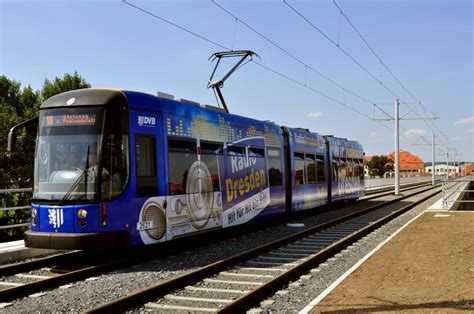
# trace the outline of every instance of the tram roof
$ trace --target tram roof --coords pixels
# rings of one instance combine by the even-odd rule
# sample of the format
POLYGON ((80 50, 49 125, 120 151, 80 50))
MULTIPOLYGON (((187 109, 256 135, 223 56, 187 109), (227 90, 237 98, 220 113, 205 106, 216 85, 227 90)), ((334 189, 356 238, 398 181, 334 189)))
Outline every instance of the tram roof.
POLYGON ((173 99, 172 95, 157 92, 155 95, 150 93, 122 89, 106 88, 90 88, 71 91, 56 95, 48 99, 40 105, 40 109, 45 109, 75 107, 100 106, 108 106, 120 103, 126 104, 129 109, 134 109, 150 111, 156 111, 190 117, 201 114, 217 116, 223 116, 228 121, 233 121, 236 125, 249 124, 263 124, 271 126, 275 131, 277 127, 281 133, 280 127, 273 122, 258 120, 228 113, 219 108, 201 104, 184 99, 173 99))

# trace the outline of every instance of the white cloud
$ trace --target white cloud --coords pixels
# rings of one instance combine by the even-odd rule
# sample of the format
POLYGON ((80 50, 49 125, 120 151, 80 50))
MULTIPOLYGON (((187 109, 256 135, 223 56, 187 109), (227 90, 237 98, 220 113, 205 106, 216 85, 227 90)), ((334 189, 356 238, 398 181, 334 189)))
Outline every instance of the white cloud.
POLYGON ((371 132, 369 135, 369 138, 377 138, 378 136, 379 135, 375 132, 371 132))
POLYGON ((474 116, 469 116, 471 117, 467 117, 459 120, 455 122, 455 125, 464 124, 474 124, 474 116))
POLYGON ((471 129, 467 129, 466 132, 469 133, 474 133, 474 128, 469 128, 471 129))
POLYGON ((422 136, 427 134, 426 130, 422 129, 413 128, 404 132, 403 134, 405 137, 409 137, 422 136))
POLYGON ((318 118, 322 116, 324 114, 321 112, 310 112, 308 115, 308 117, 313 118, 318 118))

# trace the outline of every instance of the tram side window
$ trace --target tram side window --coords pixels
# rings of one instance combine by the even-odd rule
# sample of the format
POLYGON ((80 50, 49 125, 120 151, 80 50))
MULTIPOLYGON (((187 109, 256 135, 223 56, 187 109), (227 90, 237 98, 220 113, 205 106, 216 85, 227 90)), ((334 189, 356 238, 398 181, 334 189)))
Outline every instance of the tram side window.
POLYGON ((115 136, 111 134, 106 137, 103 146, 103 163, 102 165, 104 170, 103 173, 109 173, 109 176, 103 176, 102 181, 102 200, 109 200, 119 195, 124 188, 129 176, 128 169, 128 137, 119 134, 115 136))
POLYGON ((282 184, 281 162, 280 155, 280 151, 279 149, 275 149, 269 148, 267 151, 268 175, 269 174, 270 187, 275 186, 281 186, 282 184))
POLYGON ((346 159, 346 175, 349 180, 352 180, 353 174, 353 166, 352 159, 346 159))
POLYGON ((345 158, 341 158, 340 160, 339 158, 339 180, 344 180, 346 177, 346 165, 345 158))
POLYGON ((219 177, 218 166, 218 157, 223 155, 222 145, 217 143, 202 142, 200 143, 201 153, 201 159, 206 165, 210 173, 214 191, 220 191, 219 177))
POLYGON ((353 172, 353 179, 355 180, 359 178, 359 171, 358 162, 357 164, 356 160, 352 160, 353 172))
POLYGON ((188 173, 191 166, 197 159, 196 148, 196 142, 187 140, 176 140, 170 139, 168 143, 169 189, 171 195, 186 194, 186 185, 188 173))
POLYGON ((305 179, 304 170, 304 154, 302 153, 294 153, 294 175, 295 185, 300 185, 305 184, 304 179, 305 179))
MULTIPOLYGON (((244 164, 239 164, 239 161, 244 160, 242 159, 246 157, 246 148, 243 146, 232 145, 228 145, 227 148, 227 152, 225 157, 226 159, 226 164, 231 165, 231 169, 227 168, 227 170, 229 170, 232 172, 226 174, 227 177, 232 177, 232 174, 237 172, 240 171, 244 171, 240 165, 244 166, 242 165, 244 164)), ((236 189, 238 189, 238 185, 233 184, 228 187, 226 187, 229 191, 233 191, 236 189)))
MULTIPOLYGON (((265 149, 263 148, 252 146, 248 146, 248 156, 249 160, 255 161, 255 170, 252 166, 247 168, 247 174, 251 179, 252 175, 255 179, 255 184, 259 186, 268 187, 268 179, 267 175, 264 171, 266 162, 265 155, 265 149), (254 172, 258 172, 258 175, 254 172)), ((251 165, 253 164, 249 163, 251 165)))
POLYGON ((334 158, 333 161, 333 180, 335 181, 339 181, 339 162, 338 158, 334 158))
POLYGON ((311 154, 306 154, 305 156, 306 184, 312 184, 316 183, 316 173, 315 156, 311 154))
POLYGON ((137 185, 137 197, 153 196, 157 194, 158 183, 157 179, 156 156, 155 136, 149 135, 136 135, 135 138, 136 167, 137 185))
POLYGON ((101 200, 109 200, 118 196, 124 189, 129 177, 129 152, 128 123, 128 116, 124 110, 117 106, 111 106, 106 112, 105 134, 103 143, 102 158, 102 163, 103 171, 101 187, 101 200))
POLYGON ((325 180, 325 175, 324 171, 325 167, 324 166, 324 156, 322 155, 318 155, 316 156, 317 174, 317 182, 324 182, 325 180))

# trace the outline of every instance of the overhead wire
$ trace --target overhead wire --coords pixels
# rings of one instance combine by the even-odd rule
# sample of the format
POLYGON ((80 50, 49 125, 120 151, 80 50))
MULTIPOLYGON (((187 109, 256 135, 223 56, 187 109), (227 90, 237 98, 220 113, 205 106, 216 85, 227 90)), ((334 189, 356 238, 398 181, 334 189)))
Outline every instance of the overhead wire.
MULTIPOLYGON (((268 71, 305 88, 325 98, 334 102, 351 110, 352 111, 373 121, 371 117, 364 113, 318 90, 307 85, 306 82, 303 83, 266 65, 255 60, 252 60, 253 63, 268 71)), ((179 29, 200 39, 223 49, 227 50, 231 50, 231 49, 222 44, 217 42, 197 33, 177 24, 166 19, 156 14, 151 12, 131 3, 126 0, 122 0, 123 3, 128 5, 144 13, 162 21, 174 27, 179 29)), ((382 123, 378 123, 382 126, 390 130, 394 130, 382 123)), ((348 91, 347 89, 343 88, 341 89, 348 91)), ((238 21, 242 23, 242 19, 238 21)), ((283 50, 285 48, 280 48, 283 50)))
MULTIPOLYGON (((336 42, 312 22, 297 9, 293 5, 289 4, 287 0, 282 0, 284 4, 324 37, 327 40, 341 51, 345 55, 363 70, 372 78, 377 82, 387 91, 393 96, 400 100, 402 104, 408 106, 407 102, 398 95, 390 88, 380 80, 356 59, 351 55, 343 48, 341 47, 339 42, 336 42)), ((406 92, 412 96, 412 98, 418 102, 422 108, 426 108, 405 86, 395 75, 388 67, 375 51, 356 28, 354 24, 349 20, 347 16, 334 0, 333 1, 336 6, 340 11, 340 12, 345 18, 360 37, 369 48, 379 61, 402 87, 406 92)), ((430 126, 426 118, 421 117, 418 112, 415 111, 416 116, 420 119, 424 121, 428 128, 434 132, 432 126, 430 126)), ((431 122, 434 127, 442 134, 441 130, 432 122, 431 122)))
POLYGON ((364 37, 355 26, 348 17, 342 9, 337 3, 336 0, 333 0, 334 5, 335 5, 340 12, 340 13, 346 20, 353 29, 358 35, 365 44, 378 60, 380 63, 391 75, 400 85, 416 102, 420 102, 405 86, 393 72, 388 67, 386 64, 364 37))
POLYGON ((230 49, 216 42, 198 34, 190 30, 170 21, 142 8, 131 3, 125 0, 122 0, 122 3, 124 3, 134 8, 147 14, 164 22, 190 34, 203 40, 207 42, 215 45, 221 48, 228 50, 230 50, 230 49))
POLYGON ((336 47, 345 55, 350 59, 362 69, 371 77, 387 90, 391 95, 398 99, 403 100, 396 93, 381 81, 377 79, 377 77, 372 73, 356 59, 337 43, 324 32, 313 23, 307 18, 298 10, 287 2, 287 0, 282 0, 284 4, 285 4, 301 18, 305 21, 314 29, 318 32, 332 44, 336 47))
MULTIPOLYGON (((252 62, 265 69, 275 74, 307 89, 327 99, 332 101, 353 111, 360 115, 370 119, 370 116, 324 93, 316 89, 302 83, 297 80, 255 60, 252 60, 252 62)), ((153 17, 165 22, 170 25, 177 28, 182 30, 194 36, 214 45, 226 50, 230 50, 230 48, 195 32, 168 20, 156 14, 142 8, 136 5, 132 4, 126 0, 122 0, 123 3, 127 4, 132 7, 153 17)))
MULTIPOLYGON (((274 72, 274 73, 292 81, 295 83, 304 87, 307 87, 306 69, 309 69, 323 78, 328 81, 342 89, 343 93, 347 92, 366 102, 370 104, 374 104, 374 102, 356 93, 341 85, 332 79, 318 71, 299 58, 294 55, 266 35, 262 33, 245 21, 242 18, 231 12, 216 1, 214 0, 210 0, 214 5, 231 17, 246 27, 284 53, 305 67, 305 83, 303 84, 292 79, 283 74, 268 68, 266 66, 260 65, 270 71, 274 72)), ((329 99, 336 102, 341 105, 345 106, 345 99, 342 103, 339 101, 331 98, 329 99)), ((384 124, 379 121, 375 121, 386 128, 392 130, 384 124)), ((368 115, 364 114, 363 115, 368 118, 371 119, 368 115)), ((319 91, 312 90, 315 92, 319 94, 319 91)), ((321 96, 326 97, 326 94, 321 96)), ((348 108, 352 110, 349 106, 348 108)), ((409 130, 403 129, 407 131, 409 130)))
POLYGON ((252 26, 236 15, 225 8, 214 0, 210 0, 214 5, 227 14, 262 38, 297 62, 304 66, 306 70, 309 69, 313 72, 336 86, 358 98, 372 105, 374 102, 358 94, 343 86, 319 71, 305 62, 271 39, 267 36, 263 34, 252 26))
MULTIPOLYGON (((383 59, 379 55, 375 50, 369 43, 362 34, 352 22, 342 8, 338 4, 335 0, 332 1, 341 14, 360 38, 381 64, 395 80, 399 83, 400 87, 408 93, 422 108, 428 116, 427 110, 434 116, 436 115, 424 105, 406 86, 394 73, 387 65, 383 59)), ((434 127, 440 134, 447 139, 447 137, 438 127, 434 122, 430 120, 430 122, 433 128, 428 125, 429 128, 433 130, 434 127)))

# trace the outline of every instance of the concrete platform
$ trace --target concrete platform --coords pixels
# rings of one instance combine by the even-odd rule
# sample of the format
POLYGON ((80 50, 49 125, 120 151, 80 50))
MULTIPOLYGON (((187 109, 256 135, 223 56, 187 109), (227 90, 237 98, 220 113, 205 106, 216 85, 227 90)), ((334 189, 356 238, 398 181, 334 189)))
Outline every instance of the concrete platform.
POLYGON ((416 218, 399 233, 376 251, 369 253, 364 261, 340 278, 339 283, 330 287, 301 312, 320 313, 377 312, 444 313, 461 312, 474 313, 474 212, 448 211, 433 212, 427 211, 416 218))
POLYGON ((449 209, 444 209, 443 206, 443 201, 442 197, 427 209, 429 210, 427 211, 446 211, 449 209))
POLYGON ((57 250, 41 249, 36 249, 26 248, 23 240, 14 241, 10 242, 0 243, 0 265, 16 262, 30 258, 57 253, 57 250))

